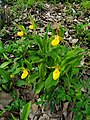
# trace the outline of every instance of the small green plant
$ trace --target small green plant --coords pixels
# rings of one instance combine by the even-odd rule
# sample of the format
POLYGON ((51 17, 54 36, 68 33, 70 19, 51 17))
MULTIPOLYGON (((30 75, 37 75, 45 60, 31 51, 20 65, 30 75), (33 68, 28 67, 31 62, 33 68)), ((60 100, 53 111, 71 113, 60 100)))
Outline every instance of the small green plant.
POLYGON ((81 6, 84 10, 84 12, 88 12, 90 9, 90 1, 86 0, 81 2, 81 6))
POLYGON ((73 3, 74 2, 79 3, 83 1, 81 0, 46 0, 49 2, 53 2, 55 4, 60 2, 64 3, 66 2, 73 3))
POLYGON ((85 41, 83 42, 88 41, 90 40, 90 30, 88 28, 89 24, 85 23, 86 24, 81 23, 79 24, 77 24, 73 26, 76 32, 77 39, 78 37, 80 40, 84 40, 85 41))
POLYGON ((43 0, 18 0, 14 3, 17 5, 19 6, 17 7, 23 8, 27 6, 29 8, 35 4, 36 3, 40 4, 38 5, 43 5, 41 4, 45 1, 43 0))
MULTIPOLYGON (((27 120, 30 113, 31 102, 28 102, 24 107, 20 116, 20 120, 27 120)), ((13 120, 17 120, 12 113, 11 115, 13 119, 13 120)))
MULTIPOLYGON (((27 120, 30 113, 31 103, 32 102, 28 102, 27 105, 26 103, 22 110, 20 117, 20 120, 27 120)), ((10 111, 12 109, 11 106, 7 106, 3 111, 0 111, 0 118, 6 111, 10 111)), ((11 115, 12 119, 10 118, 8 118, 12 120, 13 118, 13 120, 17 120, 17 119, 11 112, 11 115)), ((14 109, 13 108, 13 110, 14 110, 14 109)))

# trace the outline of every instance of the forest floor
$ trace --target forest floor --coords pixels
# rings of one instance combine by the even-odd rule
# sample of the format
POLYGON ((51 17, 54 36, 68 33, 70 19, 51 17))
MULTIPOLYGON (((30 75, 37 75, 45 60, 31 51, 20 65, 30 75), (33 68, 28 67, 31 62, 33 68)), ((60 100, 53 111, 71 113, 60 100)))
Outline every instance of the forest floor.
MULTIPOLYGON (((13 42, 19 39, 17 35, 17 28, 15 25, 15 23, 23 25, 27 29, 30 24, 30 16, 31 14, 33 18, 38 27, 37 28, 35 32, 37 34, 41 36, 43 36, 46 31, 46 26, 47 28, 48 23, 50 23, 51 28, 55 30, 61 25, 65 32, 64 33, 64 38, 63 38, 66 42, 66 44, 73 47, 75 46, 79 46, 84 49, 89 51, 87 57, 84 57, 81 64, 86 66, 86 67, 82 72, 82 79, 85 81, 90 78, 90 30, 90 10, 86 11, 82 8, 81 8, 80 4, 75 3, 71 4, 69 3, 61 4, 63 3, 53 4, 45 2, 42 6, 41 6, 37 4, 29 8, 25 7, 23 9, 10 5, 6 5, 6 11, 8 16, 7 20, 5 17, 5 22, 2 26, 2 28, 0 32, 0 41, 2 41, 4 46, 6 46, 9 42, 9 40, 13 41, 13 42)), ((23 101, 27 102, 31 100, 33 104, 32 105, 31 114, 30 112, 29 119, 32 120, 72 120, 73 118, 73 112, 71 111, 68 112, 68 109, 73 106, 73 103, 70 104, 70 103, 66 101, 62 106, 62 111, 58 111, 58 106, 56 106, 57 111, 53 112, 52 113, 49 107, 45 112, 43 106, 38 106, 33 103, 39 100, 39 95, 35 95, 31 87, 19 87, 15 85, 13 86, 12 87, 11 91, 6 88, 4 83, 3 82, 4 85, 0 84, 0 91, 1 89, 0 96, 0 106, 1 116, 0 120, 12 120, 10 116, 12 112, 17 118, 18 119, 20 115, 20 110, 22 107, 24 103, 23 101), (13 98, 16 93, 14 93, 16 90, 18 98, 15 102, 15 98, 13 98), (9 111, 9 107, 12 105, 12 106, 13 111, 9 111), (6 111, 3 113, 2 115, 2 111, 6 111), (13 107, 16 105, 17 108, 13 107), (21 106, 18 104, 22 104, 21 106), (11 93, 12 91, 13 95, 11 93)), ((1 54, 0 58, 1 64, 0 62, 1 66, 5 60, 1 54)), ((33 34, 33 30, 29 30, 29 34, 33 34)), ((48 34, 50 36, 52 35, 52 31, 49 31, 48 34)), ((11 54, 10 58, 13 58, 12 54, 11 54)), ((81 92, 84 92, 83 88, 82 88, 81 92)))

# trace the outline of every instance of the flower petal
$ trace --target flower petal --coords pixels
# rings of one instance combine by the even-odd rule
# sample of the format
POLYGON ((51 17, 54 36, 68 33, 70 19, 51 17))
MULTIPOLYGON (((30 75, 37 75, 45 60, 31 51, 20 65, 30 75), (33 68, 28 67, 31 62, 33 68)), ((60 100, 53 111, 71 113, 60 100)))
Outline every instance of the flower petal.
POLYGON ((10 78, 14 78, 14 74, 12 74, 11 73, 10 78))
POLYGON ((58 79, 60 75, 59 68, 55 68, 55 69, 53 73, 53 79, 56 80, 58 79))
POLYGON ((23 72, 21 76, 21 79, 23 79, 27 77, 29 73, 28 72, 27 70, 23 70, 23 72))
POLYGON ((25 34, 24 33, 23 31, 19 32, 16 34, 21 37, 25 34))
POLYGON ((62 38, 57 35, 53 41, 52 39, 51 45, 53 46, 57 46, 61 40, 61 39, 62 38))
POLYGON ((31 25, 30 24, 29 29, 33 30, 35 28, 33 27, 35 26, 31 25))

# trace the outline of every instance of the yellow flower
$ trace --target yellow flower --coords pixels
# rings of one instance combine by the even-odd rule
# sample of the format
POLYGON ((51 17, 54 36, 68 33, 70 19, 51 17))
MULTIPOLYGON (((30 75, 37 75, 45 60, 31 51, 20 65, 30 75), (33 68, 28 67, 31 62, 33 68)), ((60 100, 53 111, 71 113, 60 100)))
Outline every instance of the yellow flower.
POLYGON ((23 31, 19 32, 16 34, 21 37, 25 34, 24 33, 23 31))
POLYGON ((27 77, 29 73, 28 72, 26 69, 24 69, 22 75, 21 74, 21 79, 23 79, 27 77))
POLYGON ((29 29, 34 30, 34 26, 32 24, 31 26, 30 24, 29 29))
POLYGON ((53 79, 56 80, 58 79, 60 75, 59 69, 60 68, 56 67, 53 73, 53 79))
POLYGON ((57 35, 53 41, 52 39, 51 45, 54 46, 58 45, 59 43, 62 39, 61 37, 57 35))
POLYGON ((10 78, 14 78, 14 74, 12 74, 11 73, 10 78))

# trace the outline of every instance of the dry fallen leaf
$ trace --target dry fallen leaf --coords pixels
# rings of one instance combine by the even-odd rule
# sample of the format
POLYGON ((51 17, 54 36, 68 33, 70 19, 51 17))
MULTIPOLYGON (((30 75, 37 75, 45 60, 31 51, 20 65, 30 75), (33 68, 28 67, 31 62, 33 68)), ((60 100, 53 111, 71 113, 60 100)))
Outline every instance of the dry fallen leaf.
POLYGON ((67 111, 69 102, 65 102, 63 105, 63 114, 66 118, 67 114, 67 111))
POLYGON ((32 107, 32 112, 35 114, 38 110, 38 106, 36 104, 32 104, 31 109, 32 107))
POLYGON ((0 93, 0 104, 4 106, 5 107, 10 104, 11 101, 12 103, 13 99, 8 93, 7 93, 3 91, 1 92, 0 93))
POLYGON ((4 108, 2 104, 0 104, 0 110, 4 110, 4 108))

